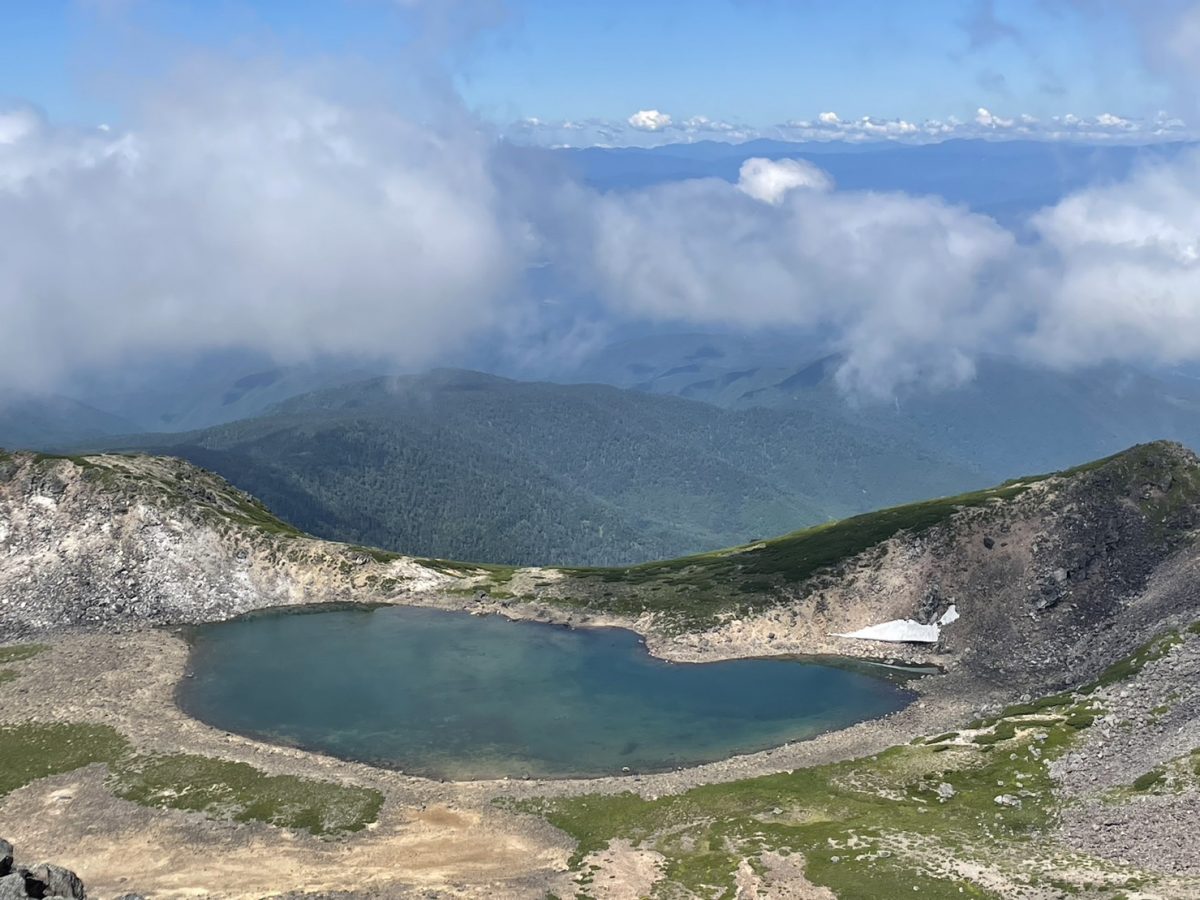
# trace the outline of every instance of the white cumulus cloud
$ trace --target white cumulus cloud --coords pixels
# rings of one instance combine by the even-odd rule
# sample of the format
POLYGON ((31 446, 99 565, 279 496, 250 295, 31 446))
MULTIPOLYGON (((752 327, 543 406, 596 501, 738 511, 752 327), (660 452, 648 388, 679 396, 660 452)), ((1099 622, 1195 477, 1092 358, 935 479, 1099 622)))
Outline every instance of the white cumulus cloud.
POLYGON ((997 116, 985 107, 979 107, 976 112, 975 123, 985 128, 997 128, 1004 129, 1011 128, 1014 124, 1014 120, 1010 118, 1004 118, 997 116))
POLYGON ((204 69, 148 100, 136 124, 124 131, 63 129, 22 111, 0 145, 0 306, 7 322, 0 332, 0 385, 51 383, 75 365, 117 365, 134 354, 248 346, 288 359, 338 352, 378 353, 417 365, 495 320, 505 291, 519 274, 527 249, 519 223, 513 223, 496 187, 490 141, 449 114, 439 127, 387 107, 335 99, 301 79, 261 70, 237 73, 204 69))
POLYGON ((714 179, 700 179, 593 197, 587 203, 593 223, 585 238, 589 284, 612 309, 639 318, 741 328, 821 328, 835 333, 848 359, 839 376, 850 390, 885 394, 898 384, 924 379, 947 384, 970 376, 972 356, 985 347, 995 349, 997 335, 1010 334, 1023 315, 1025 293, 1007 287, 1006 268, 1019 251, 1014 237, 994 222, 933 199, 894 194, 790 189, 765 202, 750 195, 742 187, 714 179))
POLYGON ((627 122, 633 128, 644 131, 659 131, 669 126, 672 120, 671 116, 656 109, 637 111, 628 118, 627 122))
POLYGON ((1200 358, 1200 154, 1193 150, 1176 161, 1143 168, 1126 182, 1084 190, 1041 212, 1032 221, 1047 259, 1045 294, 1037 324, 1029 338, 1029 350, 1039 358, 1073 366, 1101 359, 1148 360, 1168 363, 1200 358))
POLYGON ((797 189, 828 190, 833 186, 832 180, 826 172, 806 160, 790 159, 773 160, 764 158, 750 158, 741 165, 737 185, 745 194, 767 203, 779 204, 789 191, 797 189))

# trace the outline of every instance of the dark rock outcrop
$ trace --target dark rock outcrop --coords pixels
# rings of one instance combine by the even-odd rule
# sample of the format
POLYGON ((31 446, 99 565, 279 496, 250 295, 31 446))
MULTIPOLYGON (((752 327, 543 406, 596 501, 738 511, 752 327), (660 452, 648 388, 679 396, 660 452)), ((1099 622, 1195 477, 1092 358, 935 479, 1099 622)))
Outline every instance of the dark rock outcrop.
POLYGON ((0 889, 0 900, 87 900, 87 892, 81 879, 72 871, 61 866, 44 862, 29 868, 22 866, 14 867, 13 845, 4 839, 0 839, 0 889))
POLYGON ((48 863, 42 863, 29 870, 26 876, 27 891, 31 882, 40 885, 41 897, 61 897, 70 900, 86 900, 87 895, 83 883, 75 873, 63 867, 48 863))

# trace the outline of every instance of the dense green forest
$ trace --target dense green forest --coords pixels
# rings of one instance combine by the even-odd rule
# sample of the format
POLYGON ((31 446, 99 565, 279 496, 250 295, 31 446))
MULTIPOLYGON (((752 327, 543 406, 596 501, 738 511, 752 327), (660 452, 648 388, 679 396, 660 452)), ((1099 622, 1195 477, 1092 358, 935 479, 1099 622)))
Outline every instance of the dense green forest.
POLYGON ((180 456, 223 475, 299 527, 322 536, 422 555, 512 563, 622 564, 720 547, 897 502, 954 492, 980 483, 980 476, 919 449, 816 412, 755 409, 733 412, 702 403, 600 386, 518 382, 473 372, 443 370, 420 376, 375 379, 288 399, 265 416, 180 435, 151 435, 121 442, 124 446, 180 456))

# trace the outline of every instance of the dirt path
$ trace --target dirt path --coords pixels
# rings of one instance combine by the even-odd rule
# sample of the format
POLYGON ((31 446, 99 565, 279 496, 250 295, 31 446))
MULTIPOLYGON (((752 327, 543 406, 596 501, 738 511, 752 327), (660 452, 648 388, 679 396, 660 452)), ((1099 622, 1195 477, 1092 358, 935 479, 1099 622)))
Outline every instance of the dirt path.
POLYGON ((81 874, 93 896, 107 897, 132 889, 161 899, 212 896, 255 898, 288 891, 383 891, 400 886, 453 887, 460 896, 543 896, 545 875, 565 867, 569 846, 547 834, 519 833, 498 826, 474 811, 428 808, 423 811, 390 808, 368 832, 338 842, 264 825, 215 822, 198 814, 151 809, 114 798, 104 784, 104 767, 93 767, 41 781, 12 793, 0 807, 4 831, 27 858, 56 859, 81 874))

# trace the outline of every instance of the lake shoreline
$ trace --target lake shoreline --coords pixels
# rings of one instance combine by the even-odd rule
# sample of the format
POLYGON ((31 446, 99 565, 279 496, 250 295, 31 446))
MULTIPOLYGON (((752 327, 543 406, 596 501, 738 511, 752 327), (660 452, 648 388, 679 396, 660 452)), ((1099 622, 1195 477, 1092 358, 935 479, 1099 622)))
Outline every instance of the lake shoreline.
POLYGON ((21 679, 0 687, 0 699, 7 699, 0 711, 0 722, 39 721, 83 722, 113 725, 136 746, 150 752, 193 752, 242 759, 271 771, 325 771, 342 769, 359 777, 370 772, 436 798, 445 795, 447 788, 485 797, 631 791, 646 795, 679 792, 699 784, 739 779, 866 755, 952 725, 984 706, 995 707, 1011 698, 1011 690, 981 690, 981 685, 945 675, 914 680, 910 687, 918 696, 904 708, 887 715, 774 748, 668 772, 576 778, 489 779, 470 781, 441 781, 242 736, 214 728, 187 714, 176 702, 175 691, 188 673, 189 643, 172 629, 152 627, 115 633, 92 633, 85 630, 58 631, 39 638, 50 649, 24 665, 21 679), (104 668, 103 660, 128 659, 128 664, 104 668))
POLYGON ((191 647, 186 677, 176 684, 176 703, 189 716, 248 737, 438 780, 479 781, 528 777, 539 780, 590 779, 628 774, 649 775, 677 771, 806 740, 899 711, 917 698, 911 683, 931 672, 826 655, 755 657, 706 663, 677 663, 649 654, 643 637, 624 627, 571 627, 417 607, 340 604, 327 609, 250 615, 185 630, 191 647), (404 685, 403 690, 380 689, 380 685, 404 685))
MULTIPOLYGON (((444 887, 447 872, 454 872, 455 897, 542 896, 559 891, 575 844, 539 816, 512 811, 510 801, 628 792, 650 800, 696 788, 871 756, 920 737, 956 729, 983 709, 996 709, 1018 698, 1019 685, 998 688, 952 666, 945 674, 913 680, 916 699, 897 712, 771 749, 669 772, 581 778, 531 778, 444 782, 222 731, 187 715, 176 703, 175 691, 188 672, 189 646, 178 627, 147 626, 118 630, 61 629, 37 636, 49 649, 22 663, 19 677, 0 686, 0 725, 31 722, 110 725, 141 755, 189 754, 248 765, 267 775, 295 777, 378 791, 384 799, 377 820, 362 832, 333 840, 258 822, 235 822, 171 810, 148 810, 115 796, 107 785, 105 767, 95 766, 33 783, 0 800, 0 818, 23 823, 10 836, 36 855, 69 860, 102 893, 118 895, 132 866, 144 874, 138 881, 161 897, 185 897, 218 889, 229 896, 264 896, 252 879, 238 892, 211 865, 212 858, 252 860, 256 876, 274 889, 285 884, 336 891, 340 883, 320 880, 351 866, 360 888, 390 890, 400 866, 415 891, 423 884, 444 887), (71 820, 34 815, 30 811, 59 803, 64 796, 73 812, 71 820)), ((671 659, 664 641, 645 640, 646 649, 660 658, 671 659)), ((321 612, 324 604, 285 607, 283 612, 321 612)), ((523 610, 511 620, 536 619, 536 610, 523 610)), ((596 627, 594 622, 553 623, 570 627, 596 627)), ((445 602, 438 607, 462 612, 461 604, 445 602)), ((628 622, 609 621, 599 627, 626 627, 628 622)))

